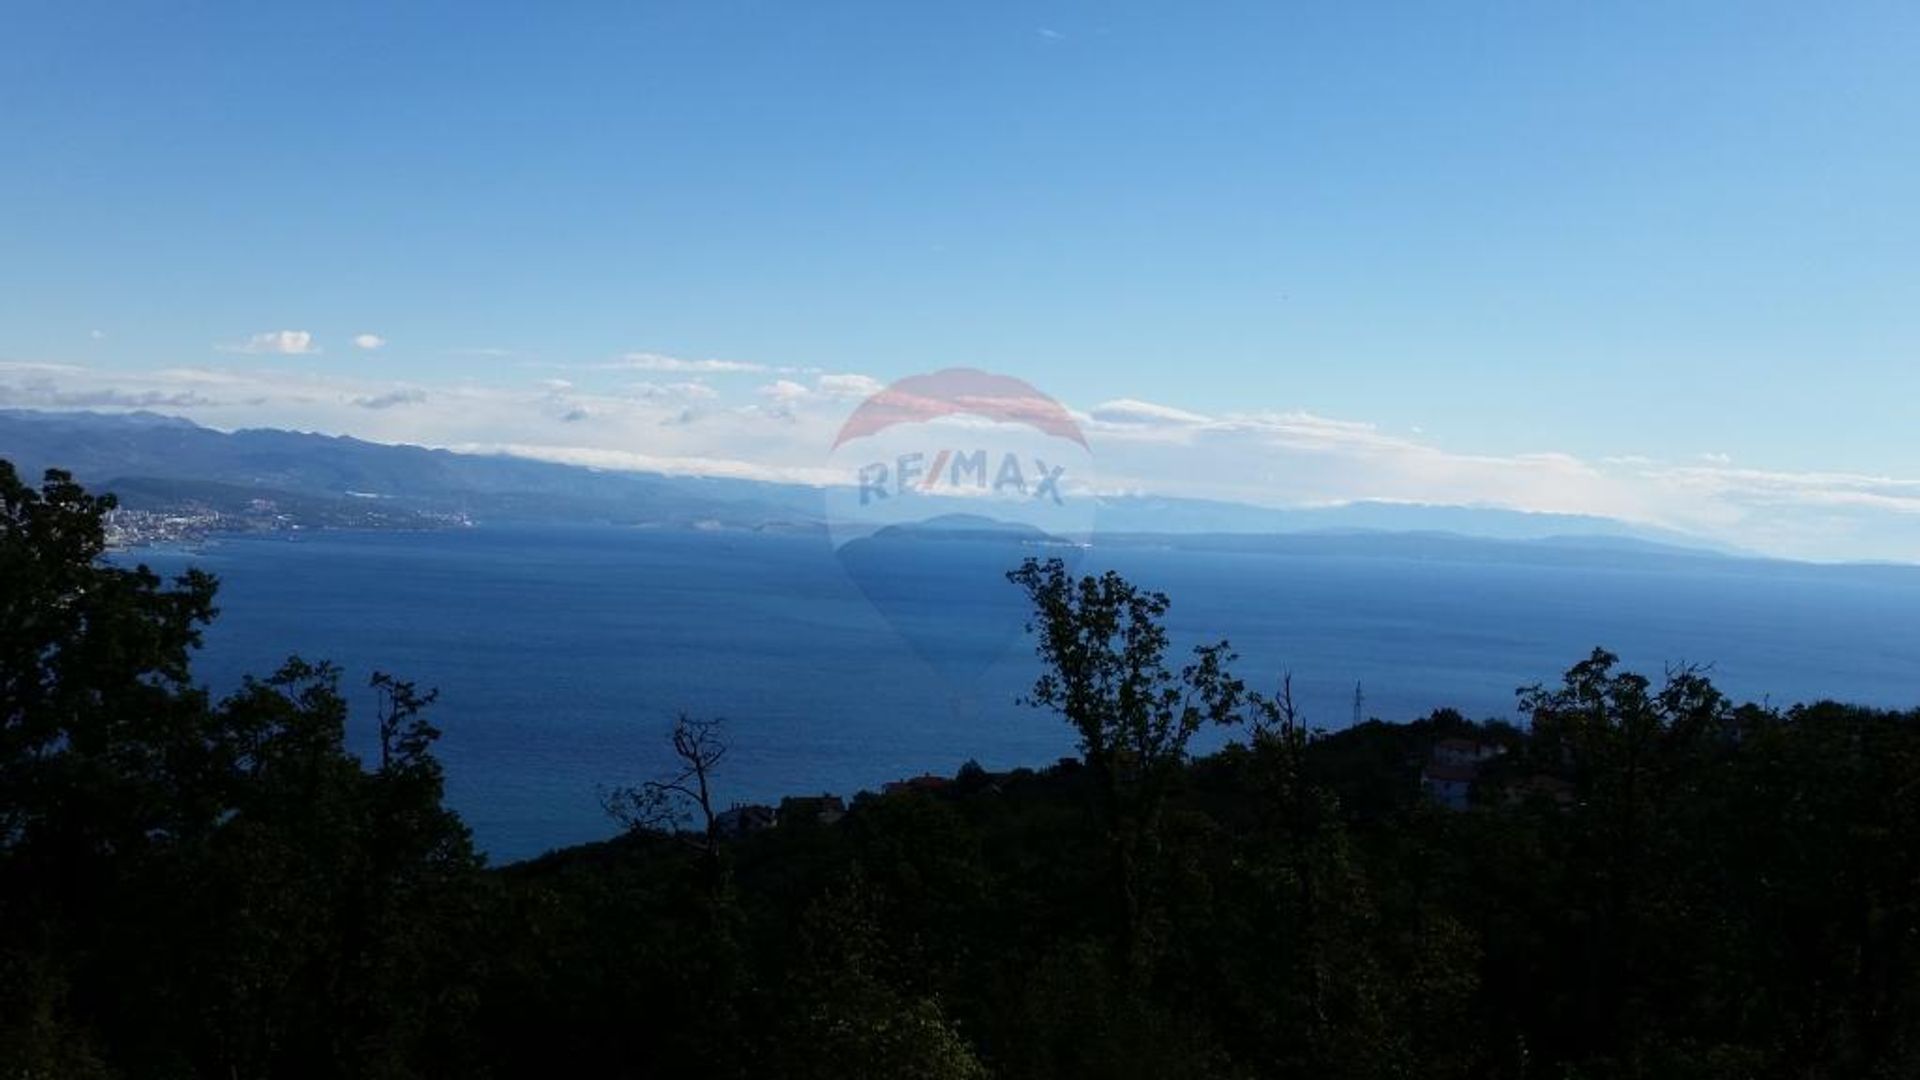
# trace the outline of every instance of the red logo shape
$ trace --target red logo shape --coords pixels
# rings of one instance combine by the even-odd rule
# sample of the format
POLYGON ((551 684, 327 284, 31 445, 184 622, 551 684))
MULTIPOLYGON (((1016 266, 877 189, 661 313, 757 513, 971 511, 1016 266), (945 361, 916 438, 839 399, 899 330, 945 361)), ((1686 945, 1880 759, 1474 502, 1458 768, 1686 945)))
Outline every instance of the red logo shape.
POLYGON ((1020 379, 969 368, 953 368, 901 379, 866 399, 845 422, 833 444, 835 450, 850 439, 873 435, 900 424, 932 421, 949 415, 970 414, 993 420, 1026 424, 1045 434, 1070 440, 1085 449, 1089 447, 1076 422, 1062 405, 1020 379))

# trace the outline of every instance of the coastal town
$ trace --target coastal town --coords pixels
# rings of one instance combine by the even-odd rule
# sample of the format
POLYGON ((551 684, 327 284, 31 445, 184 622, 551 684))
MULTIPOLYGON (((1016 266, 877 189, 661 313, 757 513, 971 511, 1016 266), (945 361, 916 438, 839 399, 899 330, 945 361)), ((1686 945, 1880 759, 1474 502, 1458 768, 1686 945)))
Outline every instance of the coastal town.
POLYGON ((434 529, 466 527, 474 524, 466 513, 368 507, 363 511, 331 505, 317 512, 312 508, 289 508, 270 498, 254 498, 239 507, 224 508, 197 502, 150 508, 117 507, 106 514, 103 523, 108 549, 120 550, 158 545, 195 544, 218 535, 290 533, 320 529, 434 529))

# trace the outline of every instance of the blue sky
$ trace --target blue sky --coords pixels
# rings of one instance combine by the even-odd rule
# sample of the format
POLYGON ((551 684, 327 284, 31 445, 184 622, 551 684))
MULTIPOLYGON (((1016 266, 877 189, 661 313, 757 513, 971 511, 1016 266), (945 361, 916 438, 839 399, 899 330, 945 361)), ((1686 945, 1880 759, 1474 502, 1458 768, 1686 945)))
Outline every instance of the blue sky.
POLYGON ((1116 416, 1113 445, 1210 446, 1214 456, 1106 454, 1129 484, 1153 489, 1263 454, 1346 432, 1323 482, 1200 492, 1283 502, 1385 497, 1611 512, 1811 556, 1920 557, 1920 262, 1920 9, 1910 4, 1078 5, 1041 4, 229 5, 10 5, 0 65, 0 405, 159 403, 216 426, 271 422, 398 440, 777 472, 803 469, 814 428, 867 383, 957 364, 1017 373, 1087 415, 1116 416), (664 427, 734 411, 693 442, 664 427))

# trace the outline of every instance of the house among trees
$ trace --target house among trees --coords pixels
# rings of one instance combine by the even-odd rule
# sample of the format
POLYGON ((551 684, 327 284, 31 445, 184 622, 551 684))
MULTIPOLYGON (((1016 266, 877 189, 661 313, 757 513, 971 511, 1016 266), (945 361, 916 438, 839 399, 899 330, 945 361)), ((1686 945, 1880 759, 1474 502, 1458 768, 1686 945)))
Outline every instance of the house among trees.
POLYGON ((1496 745, 1462 737, 1447 737, 1436 742, 1420 775, 1421 786, 1426 795, 1450 809, 1463 810, 1467 808, 1472 785, 1477 780, 1482 763, 1504 753, 1504 749, 1496 745))
POLYGON ((773 807, 759 804, 736 804, 715 816, 715 826, 723 836, 738 837, 771 829, 778 821, 778 813, 773 807))
POLYGON ((828 794, 817 796, 788 796, 781 801, 778 811, 778 820, 782 823, 805 823, 825 825, 835 824, 846 815, 846 804, 840 796, 828 794))
POLYGON ((928 773, 919 776, 887 783, 882 787, 882 793, 888 795, 915 791, 932 794, 947 790, 955 782, 950 778, 928 773))

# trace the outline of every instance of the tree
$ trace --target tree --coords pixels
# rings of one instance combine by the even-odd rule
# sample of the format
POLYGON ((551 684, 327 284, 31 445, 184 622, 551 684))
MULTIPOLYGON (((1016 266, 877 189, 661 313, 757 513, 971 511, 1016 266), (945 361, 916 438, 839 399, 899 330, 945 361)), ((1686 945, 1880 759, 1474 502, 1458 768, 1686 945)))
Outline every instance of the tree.
POLYGON ((192 692, 188 676, 190 651, 199 644, 201 628, 213 617, 214 579, 192 570, 169 587, 144 566, 126 570, 99 561, 105 547, 102 517, 115 506, 111 496, 90 496, 63 472, 49 471, 38 493, 19 482, 10 464, 0 460, 0 665, 0 845, 16 851, 79 823, 95 811, 120 821, 93 820, 92 827, 135 829, 154 824, 122 817, 109 803, 160 810, 164 800, 125 800, 99 787, 129 780, 166 756, 171 745, 195 738, 189 718, 205 701, 192 692))
POLYGON ((787 987, 788 1014, 779 1073, 800 1080, 890 1080, 904 1076, 926 1080, 985 1080, 987 1073, 936 998, 900 988, 887 971, 889 957, 875 922, 872 900, 863 882, 857 877, 816 900, 802 916, 798 960, 787 987))
POLYGON ((667 778, 645 781, 639 786, 614 789, 603 800, 608 813, 630 829, 666 831, 680 835, 700 853, 710 889, 717 894, 724 884, 724 862, 713 787, 714 775, 729 750, 724 738, 724 720, 717 718, 695 718, 681 712, 676 719, 670 734, 670 745, 680 767, 667 778), (697 829, 687 836, 689 824, 697 825, 697 829))
POLYGON ((742 1024, 739 1010, 745 990, 745 969, 740 939, 743 916, 735 897, 730 863, 719 825, 714 786, 714 775, 728 753, 723 720, 678 714, 670 734, 670 744, 679 768, 669 776, 611 792, 603 799, 608 812, 634 832, 668 832, 695 853, 698 866, 693 919, 686 933, 673 935, 669 977, 679 986, 683 1005, 692 1011, 677 1037, 701 1047, 709 1073, 718 1077, 738 1072, 741 1049, 733 1035, 742 1024))
POLYGON ((1075 731, 1087 766, 1094 775, 1109 835, 1120 913, 1122 951, 1131 977, 1143 982, 1149 966, 1156 913, 1151 891, 1158 858, 1162 812, 1169 784, 1176 778, 1192 737, 1205 725, 1236 723, 1247 697, 1244 685, 1226 669, 1235 656, 1226 640, 1194 647, 1192 661, 1175 674, 1167 665, 1168 635, 1161 622, 1170 604, 1164 593, 1142 591, 1114 572, 1073 580, 1061 559, 1027 560, 1007 578, 1026 592, 1034 614, 1026 629, 1036 637, 1036 651, 1045 668, 1024 701, 1059 713, 1075 731))
POLYGON ((1568 906, 1586 923, 1580 941, 1587 976, 1579 991, 1574 1020, 1584 1037, 1603 1045, 1636 1047, 1648 1030, 1664 1022, 1646 990, 1669 956, 1691 943, 1692 931, 1676 929, 1691 922, 1693 901, 1685 892, 1695 881, 1684 813, 1701 805, 1694 792, 1713 771, 1712 760, 1731 750, 1736 711, 1697 667, 1671 667, 1659 689, 1649 677, 1618 669, 1619 657, 1599 648, 1567 671, 1558 687, 1533 686, 1520 691, 1521 708, 1532 720, 1529 754, 1536 769, 1566 777, 1575 786, 1574 832, 1567 868, 1580 885, 1568 906))
POLYGON ((104 563, 104 515, 115 506, 111 496, 90 496, 64 472, 50 470, 37 491, 22 483, 9 463, 0 460, 0 1058, 51 1072, 78 1070, 105 1047, 96 1044, 90 1015, 111 1006, 73 976, 80 963, 101 957, 102 927, 128 925, 135 914, 129 892, 165 850, 200 838, 215 825, 219 809, 205 733, 206 698, 189 684, 188 659, 213 611, 214 580, 194 570, 170 585, 144 567, 124 569, 104 563))
POLYGON ((105 560, 103 517, 114 504, 53 471, 36 493, 0 465, 0 743, 0 1058, 10 1075, 84 1075, 116 1069, 146 1075, 403 1075, 463 1065, 462 1021, 470 1007, 479 868, 463 824, 442 805, 442 775, 430 747, 439 733, 419 715, 434 696, 383 674, 373 681, 380 695, 381 764, 371 773, 345 747, 346 706, 335 667, 296 660, 216 704, 192 684, 189 658, 213 612, 214 579, 195 570, 167 585, 143 566, 127 569, 105 560))

